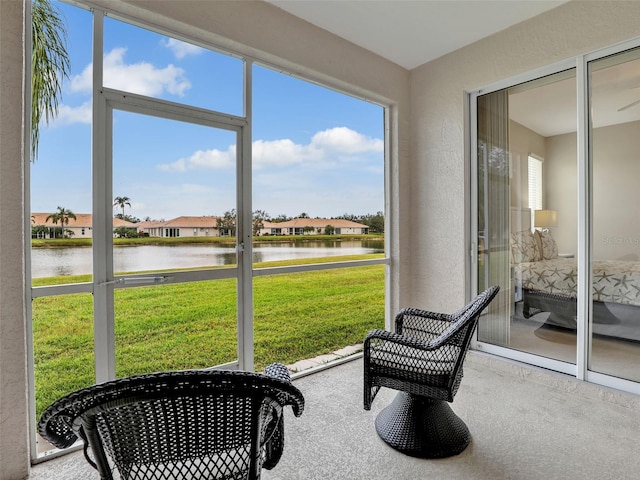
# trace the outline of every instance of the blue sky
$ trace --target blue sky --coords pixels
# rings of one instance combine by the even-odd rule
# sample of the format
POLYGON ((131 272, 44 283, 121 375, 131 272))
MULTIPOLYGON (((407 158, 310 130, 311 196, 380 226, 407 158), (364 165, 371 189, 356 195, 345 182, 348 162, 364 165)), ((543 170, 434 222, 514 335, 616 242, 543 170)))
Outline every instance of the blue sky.
MULTIPOLYGON (((331 217, 345 213, 364 214, 383 210, 383 108, 260 66, 254 65, 253 71, 253 209, 263 210, 272 216, 283 214, 294 216, 304 212, 313 217, 331 217)), ((130 197, 132 206, 125 212, 139 218, 168 219, 182 215, 221 215, 235 206, 235 134, 229 131, 155 118, 116 110, 114 114, 113 159, 113 195, 130 197)), ((242 115, 242 61, 236 58, 196 47, 107 17, 105 21, 105 33, 103 67, 105 86, 236 115, 242 115)), ((33 212, 53 212, 59 205, 79 213, 91 213, 91 16, 89 12, 59 3, 68 27, 68 49, 71 60, 71 76, 64 84, 58 119, 42 128, 39 155, 31 170, 31 204, 33 212)))

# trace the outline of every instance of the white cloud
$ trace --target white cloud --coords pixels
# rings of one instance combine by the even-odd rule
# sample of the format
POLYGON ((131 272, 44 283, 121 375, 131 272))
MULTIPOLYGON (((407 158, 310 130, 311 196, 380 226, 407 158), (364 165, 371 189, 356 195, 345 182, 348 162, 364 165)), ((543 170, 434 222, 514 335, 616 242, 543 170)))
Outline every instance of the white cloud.
MULTIPOLYGON (((104 84, 109 87, 149 96, 158 96, 165 92, 175 95, 182 96, 191 86, 183 69, 170 64, 163 68, 159 68, 147 62, 141 62, 133 64, 125 64, 124 59, 127 48, 115 48, 104 56, 104 84)), ((91 92, 92 86, 92 75, 93 65, 91 62, 82 73, 71 78, 71 92, 91 92)))
POLYGON ((213 169, 215 170, 235 168, 236 150, 235 145, 231 145, 226 151, 215 149, 203 151, 201 150, 197 151, 187 158, 181 158, 171 163, 158 165, 158 168, 163 171, 176 172, 183 172, 194 169, 213 169))
POLYGON ((257 140, 253 145, 253 166, 258 169, 270 166, 285 166, 295 164, 307 164, 312 163, 320 165, 330 165, 335 163, 360 159, 362 154, 383 152, 384 146, 384 140, 370 138, 346 127, 337 127, 318 132, 313 136, 310 143, 305 145, 297 144, 288 139, 269 141, 257 140))
POLYGON ((270 141, 258 140, 253 143, 252 148, 252 152, 253 164, 255 168, 259 168, 270 165, 277 166, 285 166, 303 162, 312 158, 320 154, 320 152, 312 152, 309 146, 299 145, 288 139, 270 141))
MULTIPOLYGON (((255 140, 252 147, 253 169, 260 169, 271 166, 282 167, 297 164, 310 164, 321 165, 331 168, 336 163, 361 159, 363 154, 383 152, 384 146, 383 140, 367 137, 355 131, 345 127, 337 127, 316 133, 309 144, 297 144, 289 139, 271 140, 255 140)), ((225 152, 216 149, 205 151, 198 151, 188 158, 182 158, 168 164, 163 164, 158 166, 161 170, 182 172, 194 169, 212 169, 235 168, 235 146, 230 146, 225 152)))
POLYGON ((170 49, 174 55, 177 59, 181 59, 187 56, 194 55, 192 56, 198 55, 205 51, 204 49, 195 45, 191 44, 172 38, 168 38, 162 42, 162 45, 170 49))
POLYGON ((58 115, 52 123, 52 126, 70 125, 71 124, 81 123, 90 125, 92 121, 92 104, 90 100, 81 105, 73 107, 65 104, 60 104, 58 110, 58 115))
POLYGON ((311 145, 315 148, 327 152, 338 152, 342 154, 355 154, 371 152, 382 152, 384 147, 384 142, 380 139, 375 139, 367 137, 353 130, 346 127, 337 127, 316 133, 312 138, 311 145))

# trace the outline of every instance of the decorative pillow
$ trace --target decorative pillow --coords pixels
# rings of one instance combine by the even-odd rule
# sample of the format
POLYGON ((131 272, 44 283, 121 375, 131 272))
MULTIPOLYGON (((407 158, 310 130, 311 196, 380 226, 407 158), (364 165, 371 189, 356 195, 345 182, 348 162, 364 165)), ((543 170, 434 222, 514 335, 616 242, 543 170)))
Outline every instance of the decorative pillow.
POLYGON ((531 231, 525 230, 511 234, 511 256, 512 263, 533 262, 542 260, 542 257, 540 247, 534 235, 531 231))
POLYGON ((552 237, 550 231, 536 231, 536 234, 538 237, 541 245, 542 259, 546 260, 553 259, 558 257, 558 250, 557 245, 555 241, 552 237))

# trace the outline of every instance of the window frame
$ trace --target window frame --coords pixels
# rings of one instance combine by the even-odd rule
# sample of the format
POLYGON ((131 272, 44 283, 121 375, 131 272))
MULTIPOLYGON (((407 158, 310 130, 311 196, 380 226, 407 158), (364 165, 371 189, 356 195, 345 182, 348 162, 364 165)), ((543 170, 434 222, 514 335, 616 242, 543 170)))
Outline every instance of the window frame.
MULTIPOLYGON (((103 18, 107 16, 151 31, 195 44, 205 48, 241 59, 244 63, 243 81, 244 109, 243 117, 247 124, 247 134, 242 136, 242 172, 243 192, 238 200, 238 241, 245 253, 245 258, 251 258, 252 219, 251 214, 251 114, 251 73, 253 65, 264 65, 282 72, 288 71, 284 66, 233 51, 194 37, 186 32, 189 28, 168 29, 142 18, 97 7, 88 0, 61 0, 76 7, 91 11, 93 16, 93 58, 102 58, 104 33, 103 18)), ((243 292, 243 298, 238 300, 239 318, 239 335, 253 341, 252 335, 247 332, 253 324, 252 297, 245 292, 253 290, 253 278, 260 276, 376 265, 385 265, 385 327, 390 328, 392 295, 396 295, 395 290, 390 284, 392 242, 394 237, 391 233, 391 161, 390 136, 392 132, 390 121, 396 107, 379 99, 367 98, 360 92, 356 93, 328 84, 326 79, 307 78, 299 74, 289 73, 295 77, 361 100, 381 106, 383 115, 384 153, 384 176, 383 185, 385 224, 385 253, 383 258, 377 259, 254 269, 250 261, 237 265, 242 271, 239 277, 243 285, 238 285, 238 290, 243 292)), ((36 298, 77 293, 94 293, 94 288, 101 280, 94 275, 92 282, 33 287, 31 272, 31 235, 26 237, 25 274, 27 305, 28 345, 29 409, 31 418, 35 418, 35 388, 31 301, 36 298)), ((110 259, 102 253, 110 250, 106 234, 112 205, 112 196, 98 180, 100 176, 112 172, 93 173, 93 212, 94 224, 91 229, 93 236, 94 271, 110 267, 95 267, 96 257, 104 264, 110 259)), ((127 92, 120 92, 102 86, 102 62, 94 62, 93 99, 93 111, 92 130, 101 132, 93 141, 92 149, 94 160, 102 158, 109 146, 105 144, 105 122, 108 106, 107 96, 126 94, 132 96, 127 92)), ((44 456, 37 454, 36 431, 30 431, 30 437, 32 464, 51 459, 80 447, 75 447, 62 451, 49 452, 44 456)), ((30 229, 30 166, 27 162, 24 180, 25 208, 24 215, 26 223, 30 229)), ((246 343, 243 347, 245 357, 242 364, 246 368, 253 369, 253 345, 246 343)), ((96 357, 106 358, 113 345, 106 341, 103 347, 94 349, 96 357)), ((110 377, 112 368, 103 364, 102 369, 96 364, 96 378, 110 377)), ((112 325, 107 330, 95 334, 95 338, 106 338, 113 337, 109 331, 112 325)), ((25 27, 29 32, 31 19, 30 5, 25 18, 25 27)), ((30 64, 26 63, 25 67, 28 84, 31 77, 30 64)), ((104 305, 99 305, 94 308, 94 319, 97 309, 109 308, 104 305)), ((26 136, 25 152, 30 148, 28 135, 26 136)), ((161 105, 163 100, 149 98, 161 105)), ((187 109, 197 110, 199 108, 185 105, 187 109)))

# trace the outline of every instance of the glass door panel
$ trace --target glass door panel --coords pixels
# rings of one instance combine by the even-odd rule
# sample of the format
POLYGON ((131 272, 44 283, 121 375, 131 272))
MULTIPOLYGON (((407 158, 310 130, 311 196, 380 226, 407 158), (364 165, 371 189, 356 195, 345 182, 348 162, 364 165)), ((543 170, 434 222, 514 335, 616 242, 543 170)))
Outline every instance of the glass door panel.
POLYGON ((576 362, 576 345, 577 271, 575 255, 577 242, 577 220, 576 107, 575 70, 570 70, 478 97, 478 290, 497 283, 502 287, 502 294, 479 324, 477 340, 570 363, 576 362))
POLYGON ((235 232, 236 212, 236 132, 121 111, 114 111, 113 125, 114 267, 115 274, 180 271, 193 269, 232 268, 237 265, 235 232))
POLYGON ((115 370, 118 377, 158 371, 210 367, 236 361, 238 357, 237 300, 238 296, 236 230, 237 172, 236 149, 238 134, 234 131, 122 111, 113 110, 113 196, 114 230, 113 249, 114 285, 115 370))
POLYGON ((593 205, 592 222, 593 227, 592 258, 592 315, 590 324, 591 342, 590 369, 599 372, 634 381, 640 381, 640 268, 640 215, 637 206, 640 202, 640 191, 636 182, 640 176, 640 165, 638 161, 640 117, 640 50, 633 50, 593 62, 589 65, 590 81, 593 205))

